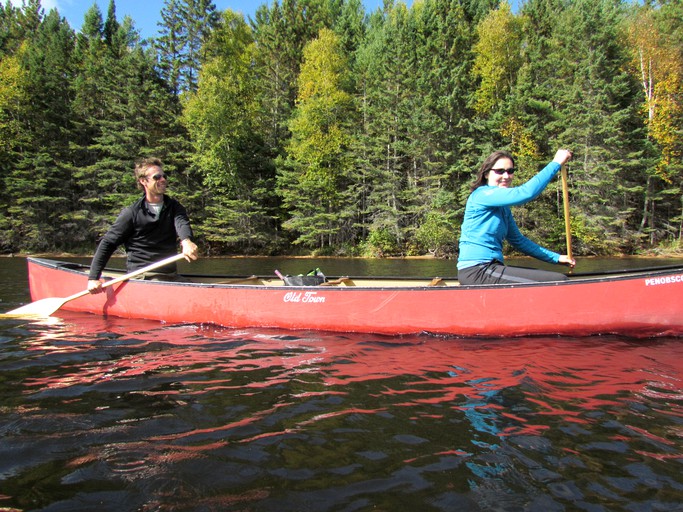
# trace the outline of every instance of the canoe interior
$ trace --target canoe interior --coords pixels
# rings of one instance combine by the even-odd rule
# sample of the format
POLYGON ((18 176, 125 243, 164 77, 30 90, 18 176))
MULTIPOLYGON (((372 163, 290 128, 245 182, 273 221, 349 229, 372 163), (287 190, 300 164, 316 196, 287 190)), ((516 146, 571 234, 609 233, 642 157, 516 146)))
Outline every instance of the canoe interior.
MULTIPOLYGON (((452 287, 461 286, 456 276, 429 276, 425 277, 411 276, 327 276, 326 282, 318 286, 331 287, 393 288, 452 287)), ((248 276, 204 274, 180 274, 189 282, 197 284, 276 287, 285 285, 283 280, 274 275, 254 275, 248 276)), ((623 277, 641 276, 645 273, 683 269, 680 265, 672 265, 640 269, 616 270, 601 272, 567 273, 570 281, 583 281, 606 280, 623 277)), ((34 258, 57 268, 85 273, 89 272, 89 266, 80 263, 64 262, 34 258)), ((103 272, 103 278, 108 279, 119 277, 124 274, 125 270, 106 268, 103 272)), ((496 287, 513 287, 526 285, 488 285, 496 287)), ((543 283, 533 283, 537 285, 543 283)))

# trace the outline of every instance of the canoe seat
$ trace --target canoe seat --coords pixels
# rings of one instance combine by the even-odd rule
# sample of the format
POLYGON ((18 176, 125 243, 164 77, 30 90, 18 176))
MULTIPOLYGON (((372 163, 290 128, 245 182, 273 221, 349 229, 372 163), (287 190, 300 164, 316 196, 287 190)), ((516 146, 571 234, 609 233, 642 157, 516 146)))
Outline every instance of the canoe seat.
POLYGON ((263 284, 260 277, 256 275, 251 275, 253 276, 228 279, 217 281, 213 284, 263 284))
POLYGON ((321 283, 319 286, 354 286, 354 284, 352 280, 348 277, 344 276, 339 278, 321 283))

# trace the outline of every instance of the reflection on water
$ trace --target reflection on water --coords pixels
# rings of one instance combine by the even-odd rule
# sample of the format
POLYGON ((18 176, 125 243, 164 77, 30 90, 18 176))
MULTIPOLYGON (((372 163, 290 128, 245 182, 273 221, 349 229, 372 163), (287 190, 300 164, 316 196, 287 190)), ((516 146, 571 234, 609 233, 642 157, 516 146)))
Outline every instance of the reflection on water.
POLYGON ((232 330, 201 326, 166 326, 155 323, 63 313, 64 320, 40 324, 4 320, 0 325, 0 510, 247 510, 251 511, 454 510, 556 511, 567 510, 680 510, 683 506, 682 450, 683 446, 683 344, 679 338, 637 342, 609 337, 578 339, 535 338, 493 341, 444 339, 420 336, 398 338, 257 330, 232 330))

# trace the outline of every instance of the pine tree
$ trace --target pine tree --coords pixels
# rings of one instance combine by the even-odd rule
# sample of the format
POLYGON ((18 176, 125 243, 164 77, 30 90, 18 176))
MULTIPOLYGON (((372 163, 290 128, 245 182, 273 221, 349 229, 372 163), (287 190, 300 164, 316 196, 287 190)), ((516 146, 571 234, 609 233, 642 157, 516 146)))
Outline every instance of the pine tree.
MULTIPOLYGON (((77 51, 79 70, 74 85, 75 96, 74 111, 79 124, 79 140, 73 146, 75 150, 74 175, 80 200, 72 215, 73 222, 84 222, 83 244, 91 245, 104 233, 120 210, 137 196, 132 170, 134 161, 141 156, 157 156, 163 159, 173 146, 167 142, 173 131, 173 123, 165 112, 173 103, 168 89, 164 87, 154 68, 154 56, 142 48, 131 20, 126 17, 120 25, 115 18, 115 9, 111 8, 104 24, 96 5, 86 15, 82 31, 78 38, 77 51)), ((179 185, 174 191, 181 194, 184 190, 179 179, 179 185)), ((172 162, 167 169, 170 175, 176 169, 172 162)))
POLYGON ((197 230, 208 242, 207 252, 239 249, 248 252, 271 247, 275 241, 269 234, 273 232, 272 215, 269 211, 273 190, 273 173, 262 153, 258 136, 254 129, 257 123, 258 105, 256 99, 256 83, 253 72, 254 47, 252 33, 242 16, 228 10, 223 13, 223 22, 214 32, 205 50, 209 56, 201 70, 196 93, 189 95, 184 107, 184 120, 192 139, 195 151, 191 159, 193 166, 203 178, 204 188, 208 194, 205 211, 197 230))
POLYGON ((260 130, 273 158, 282 154, 284 144, 289 137, 287 124, 293 108, 296 96, 296 82, 303 56, 303 49, 308 42, 315 38, 321 28, 330 28, 332 22, 327 16, 328 11, 323 8, 323 0, 282 0, 282 2, 274 1, 271 6, 261 5, 255 13, 255 19, 252 23, 254 38, 257 48, 255 73, 259 76, 261 109, 265 116, 260 130))
POLYGON ((199 72, 205 58, 204 49, 213 31, 219 23, 220 17, 212 0, 166 0, 161 12, 162 20, 159 24, 161 35, 155 43, 159 57, 159 64, 162 76, 167 80, 176 95, 184 92, 196 90, 199 72))
POLYGON ((174 95, 178 96, 181 91, 181 69, 184 63, 183 50, 186 43, 183 26, 183 21, 186 17, 180 0, 166 0, 160 14, 162 19, 159 24, 160 36, 154 40, 154 44, 159 56, 159 68, 161 77, 165 80, 174 95))
POLYGON ((287 146, 287 156, 279 170, 278 189, 289 216, 283 227, 298 233, 294 243, 321 250, 342 246, 348 241, 344 235, 353 231, 347 225, 352 219, 352 213, 344 208, 350 160, 348 154, 351 143, 350 127, 353 117, 353 100, 349 93, 348 64, 342 52, 339 39, 330 29, 322 29, 318 38, 307 45, 304 50, 304 60, 299 77, 297 106, 289 126, 292 138, 287 146))
POLYGON ((396 9, 390 9, 371 15, 366 41, 359 53, 359 81, 357 88, 361 95, 358 101, 363 121, 360 150, 362 157, 360 164, 364 182, 363 228, 366 254, 398 254, 404 242, 403 219, 406 186, 407 172, 410 168, 410 160, 404 152, 406 142, 405 123, 412 113, 412 108, 409 104, 413 93, 406 83, 414 73, 414 57, 410 54, 412 37, 408 32, 408 12, 402 4, 396 9))
POLYGON ((451 0, 433 0, 413 9, 416 19, 416 95, 422 104, 411 134, 420 169, 417 194, 413 209, 415 216, 411 223, 416 227, 413 244, 420 254, 426 250, 438 254, 447 254, 453 251, 459 235, 458 217, 462 209, 458 200, 459 184, 463 174, 467 179, 476 157, 471 150, 473 110, 470 106, 473 86, 470 78, 474 56, 472 47, 475 39, 474 20, 486 2, 474 2, 466 4, 451 0))
POLYGON ((73 32, 60 18, 54 9, 42 20, 38 4, 24 10, 24 19, 39 20, 38 26, 33 21, 27 25, 31 28, 19 58, 25 79, 24 90, 28 100, 19 123, 23 124, 20 151, 12 160, 6 187, 9 196, 7 214, 12 227, 12 246, 40 250, 64 249, 63 243, 68 243, 59 235, 64 227, 59 222, 71 207, 71 192, 69 188, 68 161, 70 118, 70 90, 63 84, 73 76, 72 56, 74 36, 73 32))
MULTIPOLYGON (((615 250, 613 239, 623 248, 629 247, 629 225, 633 222, 634 206, 632 189, 639 181, 644 164, 638 157, 642 152, 642 133, 635 120, 634 83, 625 71, 626 62, 618 28, 622 13, 613 2, 580 0, 566 6, 541 0, 527 5, 525 12, 531 22, 528 31, 527 50, 529 57, 520 73, 520 80, 511 103, 517 119, 533 136, 540 155, 549 161, 557 147, 568 146, 575 152, 574 163, 570 164, 572 196, 572 225, 577 253, 605 254, 615 250), (611 232, 618 237, 604 237, 611 232)), ((535 237, 554 245, 563 244, 561 207, 558 194, 552 203, 549 192, 546 201, 535 201, 522 210, 522 222, 528 230, 536 229, 535 237)), ((532 158, 521 161, 528 174, 533 174, 532 158)))
POLYGON ((15 227, 13 218, 8 210, 16 200, 12 193, 16 190, 13 171, 17 163, 21 158, 22 149, 31 144, 30 132, 24 122, 30 109, 29 82, 28 72, 22 64, 22 56, 27 51, 23 30, 20 24, 20 11, 7 3, 0 13, 1 42, 0 51, 0 184, 0 250, 7 252, 16 251, 20 245, 21 235, 15 227))
POLYGON ((358 94, 363 122, 362 144, 358 149, 358 166, 364 174, 363 230, 367 235, 366 252, 380 254, 448 250, 457 234, 452 209, 456 200, 450 178, 457 168, 457 152, 463 148, 470 129, 464 119, 470 117, 467 105, 468 90, 466 77, 471 66, 471 30, 468 25, 466 12, 455 2, 435 1, 417 5, 410 12, 402 4, 371 15, 365 43, 359 52, 358 94), (450 243, 442 234, 449 229, 453 231, 450 243), (434 230, 435 223, 446 229, 434 230), (438 241, 433 235, 440 232, 438 241))

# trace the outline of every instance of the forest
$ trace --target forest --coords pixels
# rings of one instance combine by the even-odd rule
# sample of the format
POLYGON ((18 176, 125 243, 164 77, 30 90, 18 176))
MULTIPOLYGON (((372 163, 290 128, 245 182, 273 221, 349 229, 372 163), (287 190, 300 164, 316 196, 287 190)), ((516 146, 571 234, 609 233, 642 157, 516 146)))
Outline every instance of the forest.
MULTIPOLYGON (((139 196, 133 177, 134 160, 151 155, 161 158, 170 177, 168 193, 186 205, 203 255, 267 255, 286 254, 376 257, 426 255, 457 258, 459 230, 472 179, 483 159, 495 149, 509 149, 516 157, 515 184, 522 184, 550 161, 559 147, 571 148, 575 156, 568 166, 573 253, 582 256, 681 252, 683 248, 683 1, 629 2, 618 0, 527 0, 515 8, 495 0, 414 0, 411 6, 390 0, 374 12, 365 12, 360 0, 274 0, 259 6, 252 20, 230 10, 218 11, 212 0, 166 0, 160 15, 158 37, 142 40, 132 18, 117 19, 115 0, 105 14, 93 3, 77 33, 55 9, 45 12, 38 0, 25 0, 21 8, 6 1, 0 15, 0 253, 91 253, 118 213, 139 196)), ((562 190, 558 178, 536 200, 513 210, 522 233, 558 253, 566 248, 562 190)))

